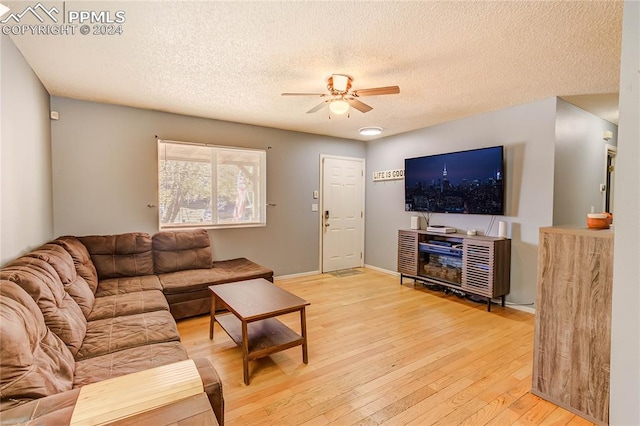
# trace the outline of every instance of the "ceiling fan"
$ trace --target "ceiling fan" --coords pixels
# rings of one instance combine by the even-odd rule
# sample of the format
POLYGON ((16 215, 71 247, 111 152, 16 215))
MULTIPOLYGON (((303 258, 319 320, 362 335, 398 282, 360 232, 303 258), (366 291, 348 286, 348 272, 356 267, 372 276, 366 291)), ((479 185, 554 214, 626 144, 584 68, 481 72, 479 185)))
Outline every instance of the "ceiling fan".
POLYGON ((353 79, 351 76, 342 74, 333 74, 327 81, 327 88, 330 93, 282 93, 282 96, 309 96, 330 97, 306 112, 313 113, 318 111, 328 104, 330 111, 336 114, 343 114, 347 112, 350 106, 363 113, 366 113, 374 108, 356 99, 365 96, 372 96, 394 94, 398 94, 400 91, 399 86, 390 86, 366 89, 351 90, 353 79))

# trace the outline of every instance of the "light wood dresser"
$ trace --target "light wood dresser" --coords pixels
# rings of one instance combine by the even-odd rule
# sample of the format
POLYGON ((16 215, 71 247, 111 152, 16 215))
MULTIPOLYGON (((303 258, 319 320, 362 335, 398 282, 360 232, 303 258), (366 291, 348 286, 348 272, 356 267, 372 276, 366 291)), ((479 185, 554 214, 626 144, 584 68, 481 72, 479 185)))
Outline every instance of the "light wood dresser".
POLYGON ((608 424, 609 411, 610 341, 614 235, 612 230, 593 230, 575 227, 549 227, 540 229, 538 261, 533 380, 532 392, 597 424, 608 424))

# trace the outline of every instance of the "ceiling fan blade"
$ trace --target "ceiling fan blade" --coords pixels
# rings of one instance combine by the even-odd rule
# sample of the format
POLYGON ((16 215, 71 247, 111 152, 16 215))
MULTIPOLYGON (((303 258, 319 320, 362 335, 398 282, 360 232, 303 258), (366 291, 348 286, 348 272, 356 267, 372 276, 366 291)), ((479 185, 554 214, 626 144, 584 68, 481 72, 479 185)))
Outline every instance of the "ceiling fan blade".
POLYGON ((373 88, 367 89, 363 89, 355 90, 351 93, 357 97, 366 96, 387 95, 392 94, 396 94, 400 93, 399 86, 388 86, 386 87, 373 88))
POLYGON ((280 95, 285 96, 317 96, 321 97, 328 96, 327 94, 313 93, 283 93, 280 95))
POLYGON ((306 112, 309 113, 313 113, 318 111, 324 107, 327 102, 328 104, 329 100, 325 101, 323 101, 323 102, 317 105, 308 111, 306 112))
POLYGON ((346 99, 350 106, 358 110, 363 113, 365 113, 373 109, 372 107, 356 99, 352 98, 347 98, 349 99, 346 99))

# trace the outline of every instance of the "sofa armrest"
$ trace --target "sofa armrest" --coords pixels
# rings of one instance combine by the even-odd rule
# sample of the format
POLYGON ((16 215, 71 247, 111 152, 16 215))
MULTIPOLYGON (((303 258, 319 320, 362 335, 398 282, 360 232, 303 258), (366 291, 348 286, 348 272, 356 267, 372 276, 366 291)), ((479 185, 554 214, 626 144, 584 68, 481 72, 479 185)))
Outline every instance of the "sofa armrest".
POLYGON ((70 423, 74 408, 80 392, 80 387, 49 396, 29 401, 9 409, 0 412, 0 424, 5 425, 61 425, 70 423))
POLYGON ((206 393, 215 415, 220 426, 224 426, 224 401, 223 396, 222 383, 216 371, 210 362, 205 358, 197 358, 193 360, 202 379, 205 393, 206 393))
MULTIPOLYGON (((0 425, 55 425, 70 424, 79 395, 82 388, 78 388, 46 397, 33 400, 0 412, 0 425)), ((222 385, 218 375, 211 363, 205 358, 199 358, 193 360, 203 383, 204 390, 220 426, 224 426, 224 401, 222 391, 222 385)))

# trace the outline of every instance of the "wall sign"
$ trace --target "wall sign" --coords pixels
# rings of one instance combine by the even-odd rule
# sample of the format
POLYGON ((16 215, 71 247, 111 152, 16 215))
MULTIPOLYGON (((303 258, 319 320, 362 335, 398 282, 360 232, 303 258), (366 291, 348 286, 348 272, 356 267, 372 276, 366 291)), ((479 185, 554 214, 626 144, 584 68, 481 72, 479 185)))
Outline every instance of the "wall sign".
POLYGON ((404 169, 396 169, 398 170, 393 170, 381 171, 373 172, 373 182, 378 181, 393 180, 404 179, 404 169))

